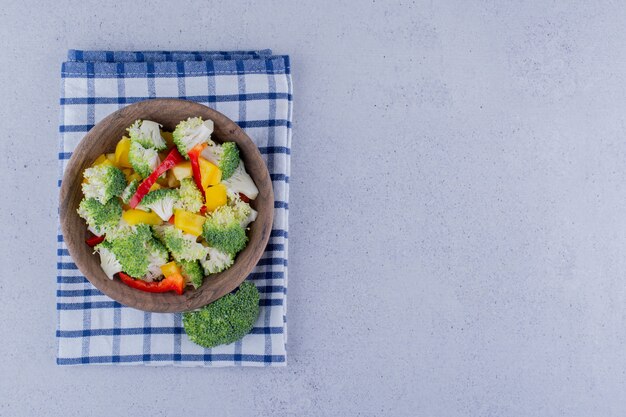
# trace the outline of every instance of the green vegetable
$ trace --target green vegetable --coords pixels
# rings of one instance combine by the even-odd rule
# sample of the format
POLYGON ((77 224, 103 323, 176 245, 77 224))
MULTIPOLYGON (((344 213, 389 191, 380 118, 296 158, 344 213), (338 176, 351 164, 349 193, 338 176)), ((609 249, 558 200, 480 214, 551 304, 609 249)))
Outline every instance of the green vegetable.
POLYGON ((167 148, 167 144, 160 134, 160 129, 161 125, 155 122, 147 120, 137 120, 127 129, 131 140, 140 144, 145 148, 155 149, 159 151, 167 148))
POLYGON ((179 200, 179 193, 177 189, 158 189, 148 193, 142 200, 140 204, 142 208, 148 208, 156 213, 162 220, 166 221, 173 215, 174 204, 179 200))
POLYGON ((203 227, 203 236, 209 245, 221 251, 229 253, 234 255, 245 247, 248 239, 244 227, 241 226, 240 221, 235 210, 231 206, 225 205, 218 208, 208 215, 203 227))
POLYGON ((122 202, 126 204, 128 204, 133 196, 135 194, 140 183, 140 181, 136 179, 133 179, 126 187, 121 195, 122 202))
POLYGON ((166 247, 159 241, 153 238, 147 242, 147 249, 149 253, 149 260, 148 271, 146 276, 146 280, 151 281, 158 278, 163 275, 160 267, 165 264, 169 262, 169 253, 166 247))
POLYGON ((211 120, 203 121, 201 117, 190 118, 179 123, 176 127, 173 133, 173 141, 177 147, 181 155, 187 159, 189 159, 188 152, 197 145, 203 143, 215 144, 210 140, 210 136, 213 131, 213 123, 211 120))
POLYGON ((232 254, 220 251, 217 249, 210 247, 208 249, 208 254, 206 258, 200 261, 205 273, 207 275, 218 273, 223 271, 229 268, 234 262, 234 257, 232 254))
POLYGON ((117 198, 110 199, 106 204, 101 204, 96 198, 85 198, 80 203, 77 211, 80 217, 84 219, 92 231, 97 235, 101 235, 107 232, 107 230, 117 227, 122 214, 122 206, 117 198))
POLYGON ((198 261, 189 261, 181 260, 177 262, 181 265, 182 274, 185 279, 186 283, 191 284, 195 288, 199 288, 202 284, 204 277, 203 271, 198 261))
POLYGON ((202 152, 202 156, 219 167, 222 173, 222 180, 226 180, 232 176, 240 162, 239 150, 237 146, 234 142, 226 142, 221 145, 209 146, 202 152))
POLYGON ((151 260, 151 254, 148 248, 149 242, 153 239, 150 226, 143 224, 139 224, 135 226, 127 226, 119 228, 113 233, 108 233, 106 239, 110 244, 110 250, 115 256, 120 263, 124 272, 135 278, 140 278, 148 273, 151 260))
POLYGON ((256 210, 252 209, 250 205, 242 200, 239 195, 235 193, 228 189, 227 195, 228 205, 232 207, 235 214, 235 216, 240 223, 242 227, 246 228, 251 222, 255 220, 258 214, 256 210))
POLYGON ((194 180, 190 177, 181 180, 180 183, 179 194, 180 198, 176 202, 174 207, 188 211, 196 214, 201 208, 203 204, 203 198, 202 194, 195 184, 194 180))
POLYGON ((252 179, 245 169, 243 162, 240 162, 231 176, 223 181, 224 185, 230 190, 237 193, 241 193, 253 201, 258 195, 259 191, 252 179))
POLYGON ((102 204, 105 204, 114 197, 120 196, 126 186, 126 180, 122 171, 114 166, 106 165, 99 165, 94 167, 89 168, 84 171, 84 177, 88 182, 82 184, 82 191, 86 198, 93 198, 97 200, 102 204))
POLYGON ((133 168, 142 178, 146 178, 159 166, 160 162, 157 150, 150 148, 146 148, 136 141, 132 141, 130 146, 129 155, 129 161, 133 168))
POLYGON ((111 249, 112 244, 106 240, 93 248, 99 253, 101 262, 101 266, 103 270, 109 279, 113 279, 116 273, 122 272, 122 267, 120 263, 111 249))
POLYGON ((164 225, 154 226, 153 230, 155 234, 167 248, 169 250, 176 261, 193 261, 205 258, 208 252, 208 249, 196 241, 196 237, 192 235, 184 233, 180 230, 169 224, 162 224, 164 225))
POLYGON ((191 341, 201 346, 209 348, 224 344, 230 344, 240 339, 252 330, 259 313, 259 293, 255 285, 249 282, 244 282, 235 293, 228 294, 199 310, 183 313, 183 323, 185 331, 191 341))

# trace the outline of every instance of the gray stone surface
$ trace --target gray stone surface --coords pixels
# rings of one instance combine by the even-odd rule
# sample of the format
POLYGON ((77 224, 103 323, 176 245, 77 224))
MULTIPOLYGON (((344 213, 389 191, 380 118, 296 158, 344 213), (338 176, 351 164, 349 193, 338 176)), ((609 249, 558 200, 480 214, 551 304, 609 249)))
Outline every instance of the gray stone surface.
POLYGON ((136 416, 337 416, 622 416, 626 414, 626 182, 626 46, 626 8, 618 2, 332 2, 195 2, 184 8, 173 1, 95 2, 3 2, 0 8, 0 87, 3 152, 0 170, 7 194, 0 204, 2 278, 0 282, 0 415, 136 416), (290 211, 289 365, 282 369, 191 369, 131 367, 56 367, 55 362, 55 241, 59 65, 67 48, 152 49, 251 49, 267 47, 292 56, 295 89, 293 157, 290 211))

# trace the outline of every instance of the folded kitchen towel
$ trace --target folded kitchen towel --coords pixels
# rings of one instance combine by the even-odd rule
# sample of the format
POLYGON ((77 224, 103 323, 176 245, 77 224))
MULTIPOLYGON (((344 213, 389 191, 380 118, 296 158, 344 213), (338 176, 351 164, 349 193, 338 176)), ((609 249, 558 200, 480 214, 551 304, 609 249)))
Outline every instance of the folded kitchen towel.
POLYGON ((152 98, 178 98, 196 101, 218 110, 239 124, 258 146, 267 164, 273 183, 275 198, 274 224, 269 243, 261 260, 247 279, 257 285, 261 295, 259 317, 252 331, 241 340, 232 344, 206 349, 191 342, 184 333, 181 314, 148 313, 126 307, 110 299, 90 284, 73 263, 59 230, 58 237, 57 292, 58 325, 56 334, 58 342, 57 364, 62 365, 95 364, 206 366, 280 366, 286 363, 286 322, 288 207, 292 105, 292 88, 288 56, 273 56, 270 50, 248 51, 90 51, 70 50, 61 75, 60 121, 59 186, 66 165, 76 145, 95 124, 109 114, 129 104, 152 98))

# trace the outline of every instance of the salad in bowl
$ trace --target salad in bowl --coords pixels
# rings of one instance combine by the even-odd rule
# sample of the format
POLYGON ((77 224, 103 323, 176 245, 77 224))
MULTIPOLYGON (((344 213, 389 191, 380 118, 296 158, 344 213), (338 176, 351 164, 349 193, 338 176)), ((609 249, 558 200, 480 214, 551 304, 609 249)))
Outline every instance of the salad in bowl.
POLYGON ((249 203, 257 198, 259 190, 247 171, 235 142, 224 141, 220 143, 212 139, 213 121, 199 117, 190 117, 180 121, 172 132, 165 131, 158 122, 138 119, 127 128, 127 133, 117 142, 114 153, 100 155, 83 171, 82 196, 77 212, 93 235, 85 241, 100 258, 100 266, 109 279, 117 277, 128 286, 143 292, 183 294, 188 287, 199 288, 205 280, 230 268, 234 263, 236 255, 245 248, 248 242, 248 231, 258 214, 249 203))

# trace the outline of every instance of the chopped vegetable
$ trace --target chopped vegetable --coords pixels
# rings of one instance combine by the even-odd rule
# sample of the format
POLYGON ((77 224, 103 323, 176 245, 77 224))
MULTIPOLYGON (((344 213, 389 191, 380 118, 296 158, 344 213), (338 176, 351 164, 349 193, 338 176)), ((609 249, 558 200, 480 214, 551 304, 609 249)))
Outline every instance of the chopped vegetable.
POLYGON ((199 159, 199 166, 201 177, 202 189, 206 188, 213 185, 219 184, 222 179, 222 172, 217 166, 212 163, 201 157, 199 159))
POLYGON ((231 177, 223 181, 224 185, 229 189, 237 193, 242 193, 250 199, 253 200, 258 196, 259 191, 254 182, 250 176, 246 171, 243 161, 241 161, 235 170, 231 177))
POLYGON ((114 197, 120 196, 126 186, 126 182, 124 174, 116 167, 104 165, 99 165, 85 170, 84 176, 88 183, 82 183, 82 191, 86 198, 93 198, 104 204, 114 197))
POLYGON ((259 314, 259 293, 255 285, 249 282, 244 282, 235 293, 230 293, 197 311, 183 313, 183 323, 185 331, 191 341, 201 346, 209 348, 224 344, 230 344, 240 339, 252 330, 259 314))
POLYGON ((226 187, 222 184, 219 184, 206 188, 205 193, 205 204, 207 211, 211 212, 227 203, 227 191, 226 187))
POLYGON ((207 143, 213 143, 210 139, 211 134, 213 131, 213 123, 211 120, 203 121, 201 117, 190 118, 185 121, 181 121, 176 127, 173 133, 173 140, 177 147, 181 155, 183 155, 185 159, 189 159, 188 152, 198 144, 207 143))
POLYGON ((155 239, 152 239, 147 242, 147 248, 149 252, 149 260, 148 271, 146 275, 143 279, 147 281, 152 281, 157 279, 163 275, 161 267, 169 261, 169 254, 167 248, 159 241, 155 239))
POLYGON ((176 262, 172 261, 165 264, 160 267, 163 275, 166 277, 169 276, 176 274, 182 274, 182 272, 180 268, 176 262))
POLYGON ((187 261, 181 260, 179 262, 182 268, 182 274, 185 279, 185 283, 192 285, 195 289, 199 288, 202 284, 204 277, 203 270, 198 261, 187 261))
POLYGON ((160 130, 161 125, 155 122, 147 120, 136 120, 128 130, 131 140, 140 144, 145 148, 155 149, 159 151, 167 148, 167 144, 161 135, 160 130))
POLYGON ((95 247, 96 252, 98 252, 100 257, 101 262, 101 266, 108 278, 112 280, 114 277, 114 275, 122 271, 122 266, 111 249, 112 248, 112 244, 106 240, 101 243, 95 247))
POLYGON ((129 203, 132 208, 135 208, 142 200, 156 181, 158 177, 184 159, 174 147, 165 159, 154 172, 139 185, 135 194, 129 203))
POLYGON ((214 212, 209 215, 203 226, 203 237, 210 246, 231 254, 235 254, 244 248, 248 239, 246 235, 245 230, 241 225, 236 213, 232 207, 226 205, 217 208, 214 212))
POLYGON ((223 271, 230 267, 234 262, 234 256, 229 253, 223 252, 215 248, 210 247, 208 250, 208 254, 206 258, 200 261, 206 275, 218 273, 223 271))
POLYGON ((171 253, 175 260, 179 261, 182 260, 192 261, 202 259, 206 256, 208 250, 200 243, 196 241, 197 237, 189 234, 184 233, 180 230, 169 224, 163 224, 158 226, 153 227, 155 234, 164 244, 171 253))
POLYGON ((146 148, 138 142, 133 141, 130 145, 129 158, 130 163, 135 171, 143 178, 148 177, 159 165, 160 161, 158 153, 155 149, 150 148, 146 148))
POLYGON ((79 216, 85 220, 89 227, 91 229, 98 235, 102 235, 111 229, 117 227, 122 214, 122 208, 118 199, 110 199, 106 204, 102 204, 97 200, 93 198, 85 198, 80 203, 77 211, 79 216))
POLYGON ((121 195, 122 202, 126 204, 128 204, 133 196, 135 194, 140 182, 138 179, 134 179, 130 181, 130 182, 124 190, 121 195))
POLYGON ((95 235, 87 239, 86 240, 86 244, 91 247, 95 247, 97 245, 101 243, 105 240, 105 235, 99 236, 95 235))
POLYGON ((172 168, 172 172, 175 177, 180 181, 181 181, 185 178, 192 177, 192 171, 191 162, 189 161, 185 161, 178 164, 172 168))
POLYGON ((141 206, 149 209, 156 213, 163 221, 166 221, 173 215, 174 205, 179 198, 179 194, 177 189, 159 189, 150 192, 141 200, 141 206))
POLYGON ((150 263, 150 253, 147 246, 149 241, 153 239, 149 225, 139 224, 135 226, 129 226, 116 230, 115 233, 107 233, 106 241, 110 243, 110 249, 118 260, 122 266, 123 271, 135 277, 141 277, 147 274, 150 263))
POLYGON ((156 293, 163 293, 173 291, 180 295, 182 295, 184 291, 184 278, 179 274, 169 276, 160 281, 148 282, 138 279, 133 278, 123 272, 119 272, 120 281, 132 288, 147 292, 156 293))
POLYGON ((229 191, 228 194, 228 203, 234 210, 236 216, 240 223, 242 227, 246 228, 251 222, 255 220, 257 216, 257 212, 246 202, 241 198, 239 194, 233 193, 229 191))
POLYGON ((118 167, 127 168, 131 168, 132 166, 129 159, 129 154, 131 142, 129 138, 123 137, 118 143, 116 147, 115 154, 115 163, 118 167))
POLYGON ((237 146, 234 142, 225 142, 221 145, 209 146, 203 151, 202 156, 214 164, 218 166, 221 171, 223 180, 228 179, 235 171, 240 161, 239 150, 237 146))
POLYGON ((132 226, 138 224, 157 225, 161 224, 162 221, 158 214, 137 209, 131 209, 123 212, 122 217, 126 223, 132 226))
POLYGON ((203 199, 202 194, 196 186, 192 178, 185 178, 180 182, 179 197, 174 207, 195 213, 200 211, 203 205, 203 199))
POLYGON ((201 236, 203 228, 202 227, 206 219, 206 217, 187 211, 179 209, 175 209, 174 226, 179 229, 186 233, 190 234, 194 236, 201 236))
POLYGON ((199 155, 203 148, 206 147, 206 143, 201 143, 192 148, 188 153, 188 157, 189 157, 192 169, 193 178, 198 188, 203 189, 200 169, 198 158, 199 160, 199 155))
POLYGON ((106 154, 101 154, 95 159, 91 166, 94 167, 105 163, 108 165, 112 165, 108 159, 107 160, 106 154))

